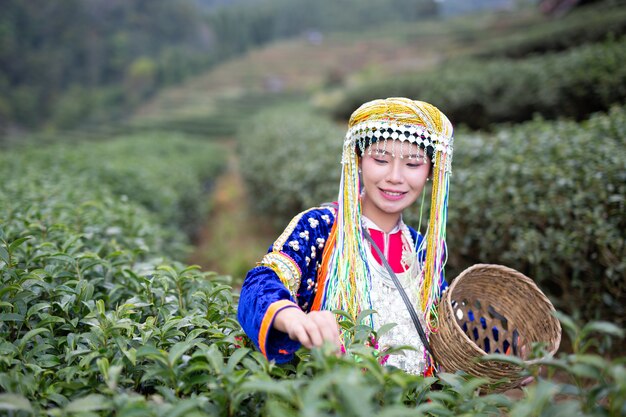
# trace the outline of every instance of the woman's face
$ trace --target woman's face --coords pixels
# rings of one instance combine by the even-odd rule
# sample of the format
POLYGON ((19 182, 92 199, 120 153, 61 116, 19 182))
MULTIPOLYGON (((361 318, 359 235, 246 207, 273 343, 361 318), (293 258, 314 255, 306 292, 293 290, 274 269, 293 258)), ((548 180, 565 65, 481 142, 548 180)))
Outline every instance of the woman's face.
POLYGON ((427 180, 431 166, 431 161, 424 159, 423 149, 414 144, 404 142, 401 147, 399 141, 390 141, 385 145, 381 143, 376 143, 367 148, 361 157, 362 183, 365 194, 362 201, 363 213, 375 222, 379 221, 383 223, 387 220, 394 220, 394 225, 402 211, 416 201, 420 195, 427 180))

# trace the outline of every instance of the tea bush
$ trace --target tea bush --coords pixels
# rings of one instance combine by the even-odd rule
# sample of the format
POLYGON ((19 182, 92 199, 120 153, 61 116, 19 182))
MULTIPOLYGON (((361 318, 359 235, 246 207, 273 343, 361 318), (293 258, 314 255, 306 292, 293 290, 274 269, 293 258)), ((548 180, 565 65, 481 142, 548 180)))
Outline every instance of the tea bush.
POLYGON ((114 141, 108 141, 95 145, 89 157, 83 157, 87 168, 85 170, 96 176, 116 194, 131 196, 134 201, 139 203, 158 215, 160 224, 169 225, 181 230, 188 236, 193 237, 204 220, 209 208, 207 194, 213 185, 213 181, 224 168, 226 162, 220 147, 214 144, 186 138, 180 135, 146 134, 140 136, 124 138, 114 141), (98 153, 114 156, 102 163, 98 163, 98 153))
POLYGON ((344 120, 361 104, 372 99, 396 96, 406 96, 434 103, 456 124, 478 129, 489 129, 493 123, 528 121, 538 114, 547 119, 563 117, 582 119, 597 111, 607 111, 611 105, 622 103, 626 97, 626 39, 598 44, 586 45, 556 54, 551 54, 519 60, 506 59, 484 60, 453 60, 430 72, 424 72, 375 81, 346 90, 345 95, 332 110, 333 117, 344 120))
POLYGON ((282 225, 305 207, 310 207, 326 201, 335 201, 337 196, 337 186, 340 174, 340 163, 344 131, 325 117, 313 113, 309 107, 303 104, 287 106, 278 106, 263 112, 252 118, 237 134, 241 160, 241 169, 248 186, 252 201, 257 209, 272 215, 278 227, 282 225))
POLYGON ((552 294, 562 307, 588 318, 609 318, 623 324, 626 295, 626 234, 626 155, 625 150, 626 110, 622 107, 613 109, 608 115, 597 115, 582 124, 566 121, 548 123, 538 120, 508 129, 502 129, 492 136, 465 134, 458 136, 451 191, 448 228, 451 263, 457 268, 480 262, 505 264, 526 273, 552 294))
POLYGON ((61 182, 66 177, 77 176, 91 182, 86 188, 105 188, 118 196, 125 196, 142 205, 155 215, 158 223, 178 233, 183 232, 188 236, 193 236, 206 215, 208 208, 207 192, 212 185, 213 180, 226 164, 218 145, 190 139, 180 135, 151 133, 138 135, 124 136, 114 140, 83 143, 62 143, 51 146, 31 146, 8 152, 2 162, 3 168, 0 172, 0 176, 7 178, 24 173, 42 176, 47 172, 61 182))
POLYGON ((493 38, 483 44, 475 55, 482 58, 506 57, 513 58, 523 58, 533 54, 540 54, 565 50, 571 48, 577 47, 583 44, 598 42, 619 38, 626 34, 626 8, 622 7, 607 7, 591 8, 575 12, 558 20, 550 20, 540 24, 535 24, 509 36, 493 38))
MULTIPOLYGON (((39 149, 15 149, 1 156, 0 176, 3 180, 0 198, 0 326, 0 408, 12 414, 90 415, 118 410, 122 415, 152 411, 172 415, 186 412, 207 401, 164 401, 163 397, 181 395, 185 388, 177 382, 184 371, 196 379, 204 366, 216 357, 222 357, 221 349, 234 350, 235 338, 242 333, 234 317, 231 289, 210 274, 172 262, 171 256, 180 252, 185 237, 180 231, 159 222, 170 220, 173 210, 160 208, 160 203, 177 204, 176 193, 167 200, 157 193, 150 199, 142 201, 141 187, 172 193, 169 187, 193 187, 191 168, 203 168, 195 173, 195 183, 215 171, 216 166, 210 167, 216 147, 194 142, 186 143, 181 137, 161 144, 151 138, 126 138, 110 143, 89 143, 74 148, 60 145, 39 149), (201 345, 205 347, 202 360, 192 359, 186 354, 201 345), (160 179, 158 173, 164 167, 175 170, 169 178, 160 179), (198 151, 210 152, 201 162, 198 151), (149 408, 143 395, 154 398, 149 408), (151 213, 142 203, 155 204, 151 213)), ((228 366, 236 367, 236 359, 231 359, 228 366)))
POLYGON ((144 395, 153 397, 152 410, 167 413, 182 413, 205 401, 191 399, 174 403, 161 399, 181 395, 201 380, 183 386, 179 381, 186 374, 189 380, 200 378, 213 359, 222 357, 221 349, 232 349, 240 329, 234 318, 230 288, 191 267, 185 267, 167 260, 163 239, 168 237, 144 208, 105 191, 86 187, 90 183, 80 178, 66 178, 60 185, 44 179, 29 186, 29 181, 14 182, 14 189, 2 194, 2 217, 6 220, 0 229, 0 269, 2 284, 0 294, 0 388, 4 393, 0 398, 0 409, 30 411, 34 414, 63 415, 92 415, 117 409, 123 415, 146 403, 144 395), (191 358, 192 351, 201 347, 202 359, 191 358))

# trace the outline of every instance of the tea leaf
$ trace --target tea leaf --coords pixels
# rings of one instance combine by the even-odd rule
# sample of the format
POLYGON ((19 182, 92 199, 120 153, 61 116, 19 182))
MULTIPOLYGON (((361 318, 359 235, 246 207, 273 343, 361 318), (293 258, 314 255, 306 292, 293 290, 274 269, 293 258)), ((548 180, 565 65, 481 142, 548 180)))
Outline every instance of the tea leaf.
POLYGON ((177 343, 171 347, 168 355, 168 359, 169 365, 173 367, 181 356, 185 353, 190 349, 194 347, 195 343, 186 341, 177 343))
POLYGON ((46 328, 37 328, 29 331, 20 339, 19 348, 21 352, 30 339, 38 335, 45 333, 50 333, 50 330, 46 328))
POLYGON ((211 345, 205 353, 205 355, 212 367, 213 371, 217 374, 221 373, 224 366, 224 359, 222 354, 218 348, 214 345, 211 345))
POLYGON ((372 309, 365 309, 361 311, 357 317, 355 323, 360 324, 361 324, 364 319, 376 313, 376 311, 372 309))
POLYGON ((478 361, 482 362, 493 361, 507 363, 518 366, 522 368, 527 368, 527 363, 521 358, 513 355, 495 354, 489 354, 479 357, 478 361))
POLYGON ((32 236, 28 236, 20 238, 19 238, 9 244, 8 247, 9 252, 14 252, 16 248, 17 248, 23 244, 25 242, 32 238, 32 236))
POLYGON ((7 250, 5 245, 3 244, 4 245, 0 245, 0 258, 5 264, 9 264, 9 254, 7 250))
POLYGON ((122 372, 123 368, 121 365, 113 365, 109 367, 108 372, 107 385, 109 389, 114 391, 117 387, 118 381, 122 372))
POLYGON ((246 348, 237 348, 233 353, 228 360, 226 368, 226 373, 231 373, 233 372, 235 368, 250 351, 250 349, 246 348))
POLYGON ((586 335, 590 333, 595 332, 608 335, 619 338, 624 338, 624 330, 614 324, 609 322, 599 321, 594 321, 587 324, 582 328, 581 333, 582 335, 586 335))
POLYGON ((113 405, 109 399, 102 395, 98 394, 91 394, 81 398, 72 401, 64 407, 65 412, 72 413, 78 413, 88 411, 92 411, 109 410, 113 409, 113 405))
POLYGON ((17 410, 31 412, 32 414, 33 410, 30 401, 25 397, 21 395, 17 394, 5 393, 0 393, 0 410, 17 410))
POLYGON ((275 395, 285 401, 289 401, 289 399, 293 398, 293 393, 291 389, 284 382, 268 380, 262 380, 254 380, 248 381, 243 383, 240 389, 243 392, 247 392, 251 393, 255 392, 259 392, 267 394, 275 395))
POLYGON ((151 345, 145 345, 136 350, 136 358, 146 358, 156 360, 164 364, 169 364, 168 359, 165 355, 165 353, 155 347, 151 345))
POLYGON ((398 325, 395 323, 386 323, 381 326, 380 326, 376 332, 377 337, 380 338, 392 329, 398 325))
POLYGON ((0 322, 4 321, 7 322, 11 322, 9 321, 16 322, 20 322, 24 321, 24 315, 15 313, 0 313, 0 322))
POLYGON ((187 416, 187 415, 191 416, 195 414, 190 413, 191 411, 200 407, 201 398, 196 398, 194 399, 189 399, 180 401, 179 403, 167 410, 167 416, 176 417, 187 416))

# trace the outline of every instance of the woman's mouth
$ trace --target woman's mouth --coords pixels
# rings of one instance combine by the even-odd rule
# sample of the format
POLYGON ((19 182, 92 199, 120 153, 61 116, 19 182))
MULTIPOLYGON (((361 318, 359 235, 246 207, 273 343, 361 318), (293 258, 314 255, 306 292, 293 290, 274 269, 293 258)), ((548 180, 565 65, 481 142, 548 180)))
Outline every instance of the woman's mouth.
POLYGON ((396 201, 402 199, 406 193, 407 192, 403 192, 390 190, 379 189, 383 197, 387 199, 387 200, 396 201))

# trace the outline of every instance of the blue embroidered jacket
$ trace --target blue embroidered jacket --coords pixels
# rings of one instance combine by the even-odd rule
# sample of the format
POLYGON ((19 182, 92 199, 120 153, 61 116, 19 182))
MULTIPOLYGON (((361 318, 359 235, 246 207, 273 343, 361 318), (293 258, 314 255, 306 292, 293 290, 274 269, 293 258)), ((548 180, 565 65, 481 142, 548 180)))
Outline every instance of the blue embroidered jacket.
MULTIPOLYGON (((323 251, 335 220, 335 209, 331 207, 319 207, 307 210, 294 217, 284 231, 273 244, 258 266, 249 271, 242 286, 238 308, 238 319, 244 330, 259 350, 270 360, 274 360, 278 363, 284 363, 291 360, 295 351, 300 348, 300 343, 290 339, 287 334, 273 328, 273 322, 276 315, 281 309, 297 306, 305 312, 309 312, 317 290, 317 271, 321 264, 323 251)), ((409 227, 413 240, 419 245, 423 237, 413 229, 409 227)), ((443 279, 441 291, 448 286, 443 279)))

